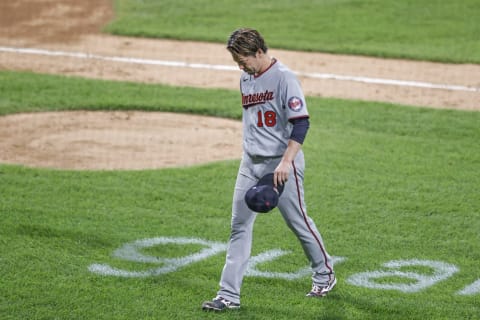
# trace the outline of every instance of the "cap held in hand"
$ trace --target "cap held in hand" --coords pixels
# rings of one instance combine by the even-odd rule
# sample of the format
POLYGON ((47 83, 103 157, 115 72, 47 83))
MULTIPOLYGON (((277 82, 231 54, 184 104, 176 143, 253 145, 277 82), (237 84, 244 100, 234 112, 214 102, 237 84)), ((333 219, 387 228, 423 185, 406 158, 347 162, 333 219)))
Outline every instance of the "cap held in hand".
POLYGON ((279 198, 283 191, 284 185, 274 187, 273 177, 274 177, 273 173, 269 173, 260 179, 257 184, 253 186, 246 192, 245 197, 245 201, 248 207, 253 211, 261 213, 266 213, 270 211, 275 208, 278 204, 279 198))

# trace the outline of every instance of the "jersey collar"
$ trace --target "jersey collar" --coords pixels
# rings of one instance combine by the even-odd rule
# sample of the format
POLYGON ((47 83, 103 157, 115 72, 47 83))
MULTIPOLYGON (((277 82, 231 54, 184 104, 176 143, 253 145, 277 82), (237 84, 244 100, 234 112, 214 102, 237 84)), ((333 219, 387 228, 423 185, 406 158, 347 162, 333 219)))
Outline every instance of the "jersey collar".
POLYGON ((271 64, 261 73, 257 75, 254 75, 254 77, 255 79, 259 77, 268 71, 277 61, 277 59, 273 57, 272 56, 271 64))

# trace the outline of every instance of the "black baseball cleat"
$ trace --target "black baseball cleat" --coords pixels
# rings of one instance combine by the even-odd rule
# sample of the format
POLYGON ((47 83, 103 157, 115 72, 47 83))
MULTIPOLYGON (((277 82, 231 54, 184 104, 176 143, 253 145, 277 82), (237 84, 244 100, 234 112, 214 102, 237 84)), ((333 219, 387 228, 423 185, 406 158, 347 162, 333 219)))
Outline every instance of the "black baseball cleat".
POLYGON ((227 309, 237 309, 241 308, 239 303, 235 303, 219 296, 218 296, 211 301, 207 301, 202 304, 202 309, 205 311, 223 311, 227 309))
POLYGON ((325 296, 333 289, 337 282, 336 277, 335 277, 325 286, 321 286, 314 284, 312 286, 312 290, 308 293, 305 295, 308 297, 315 297, 320 298, 325 296))

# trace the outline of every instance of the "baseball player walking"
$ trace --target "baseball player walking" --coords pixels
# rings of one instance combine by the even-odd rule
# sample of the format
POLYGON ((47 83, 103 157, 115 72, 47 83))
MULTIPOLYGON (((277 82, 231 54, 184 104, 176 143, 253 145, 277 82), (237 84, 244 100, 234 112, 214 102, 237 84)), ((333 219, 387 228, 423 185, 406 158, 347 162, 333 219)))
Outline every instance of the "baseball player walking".
POLYGON ((269 179, 273 189, 282 188, 278 200, 278 207, 286 223, 298 238, 311 265, 313 273, 311 291, 305 296, 312 297, 322 297, 332 290, 336 283, 331 257, 326 251, 321 235, 312 219, 307 215, 303 185, 305 162, 301 148, 309 127, 309 116, 304 95, 299 82, 293 72, 279 61, 268 55, 266 43, 257 30, 242 28, 234 31, 228 39, 227 48, 233 59, 243 71, 240 80, 243 110, 243 154, 238 173, 233 197, 231 231, 225 262, 220 281, 220 288, 214 300, 203 302, 202 309, 220 311, 240 308, 240 294, 242 282, 251 253, 253 225, 257 214, 252 208, 251 200, 245 198, 247 192, 261 180, 269 179))

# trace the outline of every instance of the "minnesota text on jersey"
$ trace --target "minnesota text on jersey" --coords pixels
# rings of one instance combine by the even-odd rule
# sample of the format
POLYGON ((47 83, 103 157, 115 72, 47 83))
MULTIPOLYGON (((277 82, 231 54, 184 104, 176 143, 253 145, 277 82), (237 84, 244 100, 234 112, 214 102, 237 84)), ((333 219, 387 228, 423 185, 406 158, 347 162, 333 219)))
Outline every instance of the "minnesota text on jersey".
POLYGON ((258 104, 262 104, 268 101, 270 101, 274 99, 274 95, 272 91, 266 90, 265 92, 249 94, 247 95, 243 95, 242 93, 242 104, 245 109, 258 104))

